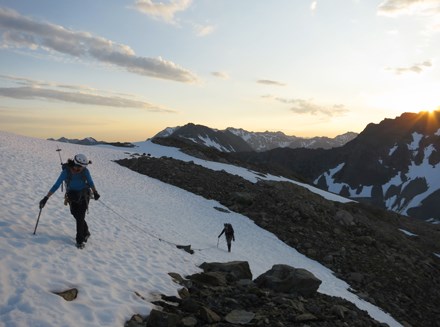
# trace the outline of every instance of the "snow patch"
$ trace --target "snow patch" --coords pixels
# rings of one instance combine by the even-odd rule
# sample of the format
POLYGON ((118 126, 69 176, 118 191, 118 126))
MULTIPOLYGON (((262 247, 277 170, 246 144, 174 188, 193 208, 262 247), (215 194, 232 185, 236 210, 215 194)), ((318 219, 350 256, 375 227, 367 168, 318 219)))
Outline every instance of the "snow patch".
POLYGON ((417 234, 414 234, 406 230, 402 229, 397 229, 400 231, 404 233, 405 235, 413 237, 418 236, 417 234))

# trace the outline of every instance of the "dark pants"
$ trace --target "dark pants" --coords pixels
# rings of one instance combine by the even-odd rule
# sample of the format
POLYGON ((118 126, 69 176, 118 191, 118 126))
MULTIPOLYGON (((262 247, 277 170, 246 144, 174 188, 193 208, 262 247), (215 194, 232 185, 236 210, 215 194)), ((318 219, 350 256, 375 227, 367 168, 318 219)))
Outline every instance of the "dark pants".
POLYGON ((232 236, 226 236, 227 248, 228 246, 228 252, 231 252, 231 246, 232 236))
POLYGON ((83 243, 87 234, 89 234, 88 226, 85 220, 85 217, 88 206, 89 198, 85 193, 76 198, 75 200, 71 199, 70 204, 70 211, 76 221, 76 243, 83 243))

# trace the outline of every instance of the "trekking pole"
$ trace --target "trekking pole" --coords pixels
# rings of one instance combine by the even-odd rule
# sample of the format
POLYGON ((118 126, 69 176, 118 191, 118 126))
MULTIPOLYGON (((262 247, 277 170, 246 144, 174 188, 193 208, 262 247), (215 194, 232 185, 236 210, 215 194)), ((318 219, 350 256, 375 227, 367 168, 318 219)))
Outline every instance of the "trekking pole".
POLYGON ((219 237, 217 243, 217 247, 218 249, 219 241, 219 237))
POLYGON ((40 208, 40 209, 37 220, 33 234, 34 235, 36 234, 36 230, 38 225, 42 210, 42 208, 40 208))

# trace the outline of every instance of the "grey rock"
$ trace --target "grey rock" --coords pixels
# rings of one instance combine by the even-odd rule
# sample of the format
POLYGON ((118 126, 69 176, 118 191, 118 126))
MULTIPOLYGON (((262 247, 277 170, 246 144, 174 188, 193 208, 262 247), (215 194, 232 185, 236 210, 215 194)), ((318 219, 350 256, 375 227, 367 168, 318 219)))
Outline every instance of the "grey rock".
POLYGON ((256 278, 254 282, 258 286, 264 288, 268 288, 277 292, 298 294, 309 297, 315 295, 322 281, 318 279, 310 272, 304 269, 297 269, 287 265, 280 264, 278 265, 274 265, 271 270, 270 270, 256 278))
POLYGON ((256 315, 252 312, 247 311, 243 310, 234 310, 232 311, 226 315, 225 320, 228 322, 235 324, 246 324, 252 321, 252 320, 255 316, 256 315))

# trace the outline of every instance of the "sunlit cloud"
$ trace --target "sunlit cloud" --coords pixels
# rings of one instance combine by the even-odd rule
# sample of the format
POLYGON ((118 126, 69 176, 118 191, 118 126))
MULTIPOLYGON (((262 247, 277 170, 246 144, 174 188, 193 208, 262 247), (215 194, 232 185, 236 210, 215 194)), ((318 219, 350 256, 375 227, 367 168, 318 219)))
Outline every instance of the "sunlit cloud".
POLYGON ((437 0, 385 0, 379 5, 378 10, 378 14, 388 16, 412 15, 423 16, 427 16, 440 15, 440 2, 437 0))
POLYGON ((212 72, 211 75, 212 75, 219 78, 224 79, 229 79, 229 74, 225 72, 221 72, 215 71, 217 72, 212 72))
POLYGON ((197 36, 203 37, 209 35, 213 33, 215 29, 215 27, 211 25, 204 25, 206 26, 199 25, 195 25, 194 28, 197 36))
POLYGON ((55 87, 59 88, 72 89, 82 91, 97 91, 96 89, 88 87, 88 86, 81 85, 77 85, 59 84, 51 82, 35 80, 27 78, 8 75, 4 75, 0 74, 0 79, 2 79, 7 81, 11 81, 16 84, 19 85, 29 86, 34 87, 55 87))
POLYGON ((170 61, 165 60, 160 57, 156 58, 141 57, 136 55, 133 49, 126 45, 117 43, 99 36, 95 36, 87 32, 69 30, 61 26, 46 22, 40 22, 28 17, 23 16, 11 9, 0 8, 0 27, 2 48, 26 48, 32 50, 43 50, 49 52, 54 51, 59 53, 77 58, 91 58, 103 63, 122 68, 129 72, 145 76, 182 82, 187 83, 192 83, 197 81, 197 77, 189 71, 180 67, 176 64, 170 61))
POLYGON ((390 71, 398 75, 408 73, 416 73, 418 74, 422 72, 426 69, 432 66, 431 60, 430 62, 429 60, 424 62, 415 64, 411 66, 407 67, 397 67, 393 68, 389 67, 385 70, 390 71))
POLYGON ((176 112, 172 110, 153 105, 147 102, 114 94, 112 95, 104 95, 108 92, 103 92, 84 86, 79 86, 51 83, 36 81, 30 79, 10 76, 0 75, 1 78, 12 82, 20 86, 0 87, 0 97, 12 98, 22 100, 52 100, 87 105, 112 107, 123 108, 138 108, 156 112, 176 112), (75 92, 62 90, 64 89, 76 90, 75 92))
POLYGON ((156 19, 159 19, 171 24, 175 24, 175 17, 176 13, 183 11, 189 8, 193 0, 174 0, 167 3, 159 2, 155 2, 151 0, 137 0, 135 3, 134 8, 140 12, 156 19))
POLYGON ((391 17, 406 16, 422 17, 424 20, 424 29, 423 34, 428 35, 436 34, 440 32, 440 1, 436 0, 385 0, 379 5, 378 10, 379 15, 391 17))
POLYGON ((320 116, 334 117, 343 115, 349 111, 344 105, 340 104, 333 105, 329 106, 324 106, 316 104, 312 100, 298 99, 274 98, 277 101, 289 105, 291 111, 297 114, 304 114, 320 116))
POLYGON ((262 79, 264 80, 257 80, 257 83, 260 84, 270 85, 277 86, 284 86, 287 84, 283 83, 277 81, 262 79))

